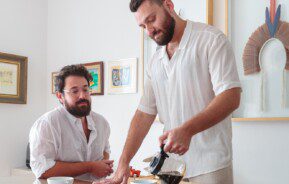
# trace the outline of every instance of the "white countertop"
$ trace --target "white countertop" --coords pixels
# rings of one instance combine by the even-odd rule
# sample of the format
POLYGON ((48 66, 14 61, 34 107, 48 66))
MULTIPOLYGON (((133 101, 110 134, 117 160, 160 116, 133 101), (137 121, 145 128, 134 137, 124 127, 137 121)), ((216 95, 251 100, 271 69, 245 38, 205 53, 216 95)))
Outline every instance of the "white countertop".
MULTIPOLYGON (((47 184, 47 181, 42 179, 40 180, 34 178, 36 177, 28 175, 26 176, 14 176, 0 177, 0 184, 47 184)), ((93 182, 79 181, 81 180, 76 180, 75 179, 74 184, 90 184, 93 182)))

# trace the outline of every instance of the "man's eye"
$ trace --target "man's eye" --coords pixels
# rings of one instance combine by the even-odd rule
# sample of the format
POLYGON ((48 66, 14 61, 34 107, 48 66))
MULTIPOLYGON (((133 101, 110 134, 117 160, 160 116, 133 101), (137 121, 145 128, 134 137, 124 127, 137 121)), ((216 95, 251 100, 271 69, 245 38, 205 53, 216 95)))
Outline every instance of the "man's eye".
POLYGON ((155 20, 153 19, 152 19, 147 22, 150 23, 151 23, 155 20))
POLYGON ((86 88, 82 90, 85 92, 89 92, 89 88, 86 88))
POLYGON ((148 23, 151 23, 155 21, 155 17, 151 18, 148 20, 148 23))
POLYGON ((71 91, 73 94, 77 94, 79 90, 73 90, 71 91))

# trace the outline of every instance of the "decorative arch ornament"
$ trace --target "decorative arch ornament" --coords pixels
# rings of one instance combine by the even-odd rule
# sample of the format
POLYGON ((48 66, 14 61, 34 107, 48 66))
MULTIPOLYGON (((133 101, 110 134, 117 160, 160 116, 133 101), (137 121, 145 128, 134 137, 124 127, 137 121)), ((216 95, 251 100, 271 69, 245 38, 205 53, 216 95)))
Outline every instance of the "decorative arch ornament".
POLYGON ((243 64, 244 74, 247 75, 255 73, 261 72, 261 82, 260 97, 261 95, 260 107, 262 111, 265 109, 265 105, 264 94, 265 88, 264 71, 262 70, 261 57, 260 58, 263 48, 271 41, 269 40, 278 39, 282 43, 285 49, 286 53, 286 63, 284 67, 282 83, 282 107, 284 108, 286 105, 286 82, 285 71, 289 69, 289 23, 280 20, 281 12, 281 5, 279 5, 276 12, 276 0, 270 0, 270 13, 267 6, 265 13, 266 18, 266 22, 255 31, 250 37, 245 47, 243 54, 243 64))

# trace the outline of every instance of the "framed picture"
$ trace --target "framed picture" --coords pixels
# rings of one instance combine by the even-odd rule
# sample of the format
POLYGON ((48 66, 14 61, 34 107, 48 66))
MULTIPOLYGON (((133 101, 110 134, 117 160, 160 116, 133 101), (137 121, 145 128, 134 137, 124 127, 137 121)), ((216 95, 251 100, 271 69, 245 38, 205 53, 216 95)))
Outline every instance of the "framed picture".
POLYGON ((109 62, 108 65, 108 82, 109 80, 108 89, 108 93, 111 94, 132 93, 136 93, 137 91, 137 60, 136 58, 132 58, 130 59, 126 59, 115 61, 109 62))
POLYGON ((103 73, 104 71, 103 66, 103 62, 94 62, 90 63, 83 64, 87 69, 91 75, 93 79, 90 84, 91 95, 103 95, 104 93, 104 82, 103 73))
POLYGON ((212 7, 210 8, 211 14, 213 16, 211 16, 209 21, 210 25, 213 25, 221 30, 226 35, 230 38, 230 18, 231 0, 208 0, 209 7, 212 7))
POLYGON ((57 76, 59 72, 52 72, 51 77, 51 90, 52 94, 56 94, 56 83, 55 85, 56 76, 57 76))
POLYGON ((27 57, 9 54, 4 53, 0 53, 0 103, 26 104, 27 100, 27 61, 28 61, 27 57))

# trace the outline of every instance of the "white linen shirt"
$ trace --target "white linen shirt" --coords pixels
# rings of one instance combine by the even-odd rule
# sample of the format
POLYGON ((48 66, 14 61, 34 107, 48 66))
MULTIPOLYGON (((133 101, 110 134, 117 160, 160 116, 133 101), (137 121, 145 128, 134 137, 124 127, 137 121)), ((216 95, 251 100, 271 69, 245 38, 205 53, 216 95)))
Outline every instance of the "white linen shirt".
MULTIPOLYGON (((36 177, 38 178, 46 171, 54 166, 56 161, 69 162, 81 162, 103 160, 103 151, 110 153, 109 137, 110 133, 110 128, 108 122, 100 115, 91 111, 87 117, 88 129, 91 130, 88 143, 83 130, 81 120, 72 115, 62 106, 61 106, 45 114, 38 119, 31 128, 29 137, 30 147, 30 162, 31 168, 36 177)), ((99 179, 88 173, 76 177, 77 179, 88 180, 95 180, 99 179)))
MULTIPOLYGON (((150 114, 159 115, 160 121, 164 123, 164 131, 170 130, 179 126, 206 108, 211 101, 218 95, 226 90, 241 86, 238 75, 233 51, 230 44, 225 35, 215 28, 205 24, 188 21, 185 30, 178 48, 169 61, 165 46, 158 47, 149 64, 147 71, 147 80, 145 86, 144 93, 137 110, 150 114)), ((232 136, 231 123, 231 115, 222 121, 210 128, 193 136, 190 145, 189 151, 180 158, 186 162, 186 178, 192 177, 218 170, 230 165, 232 160, 232 150, 231 140, 232 136)))

